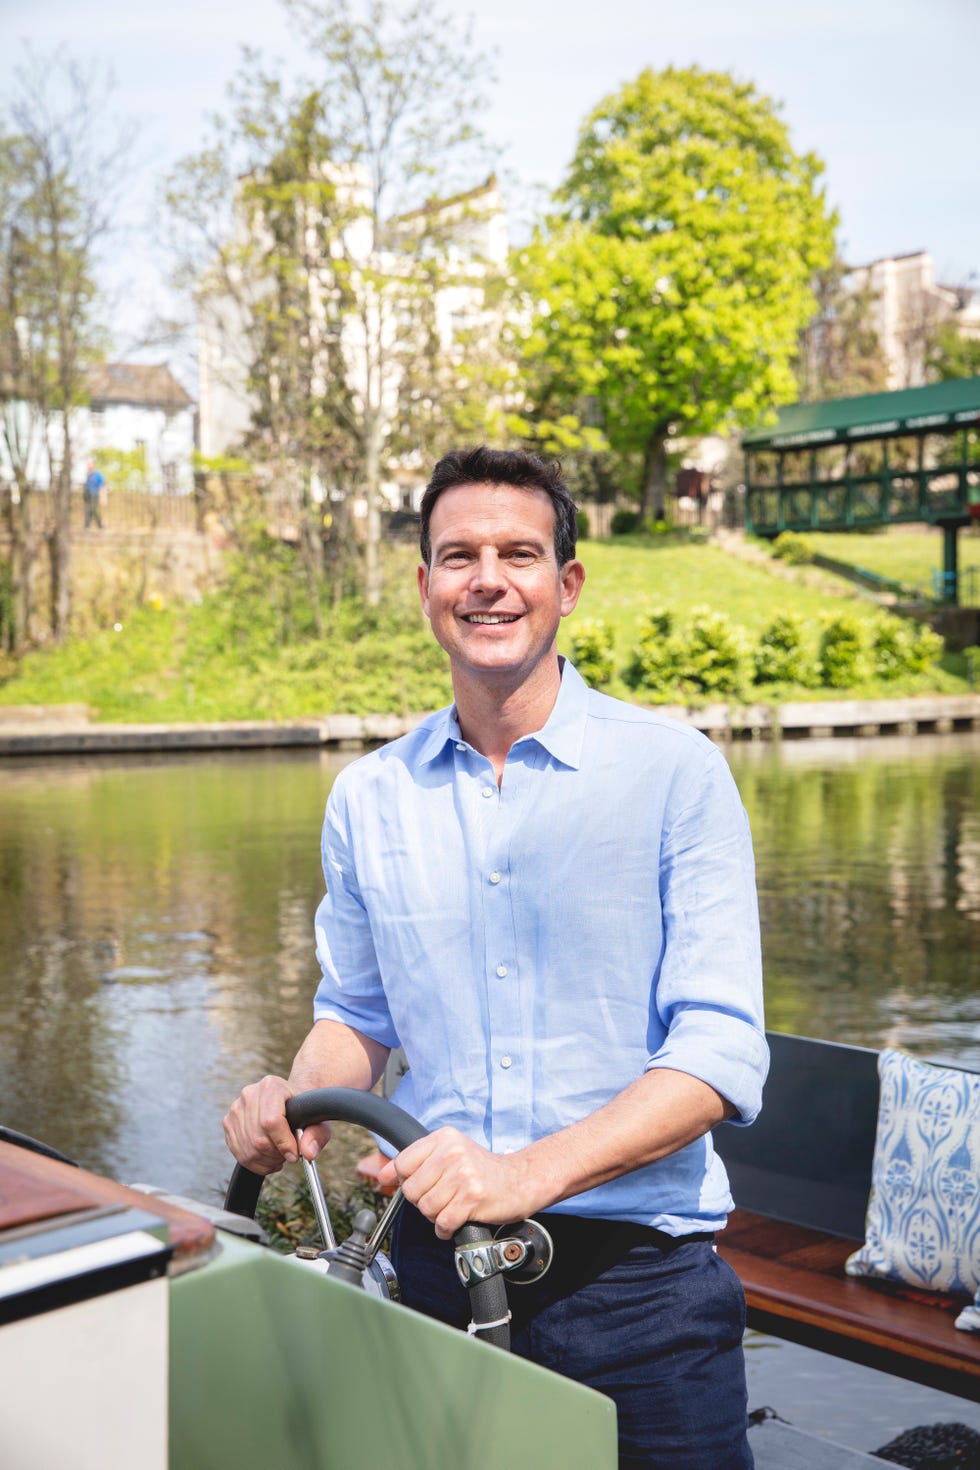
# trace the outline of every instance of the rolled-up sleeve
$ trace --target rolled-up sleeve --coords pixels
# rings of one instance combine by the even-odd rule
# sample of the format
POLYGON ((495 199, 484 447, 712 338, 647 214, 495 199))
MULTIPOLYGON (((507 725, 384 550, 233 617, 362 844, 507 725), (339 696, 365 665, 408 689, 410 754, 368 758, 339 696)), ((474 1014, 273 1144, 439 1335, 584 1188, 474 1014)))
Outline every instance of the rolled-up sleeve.
POLYGON ((696 786, 666 829, 661 851, 660 890, 664 928, 664 954, 653 1003, 668 1034, 647 1062, 646 1071, 662 1066, 693 1075, 711 1086, 735 1107, 734 1123, 750 1124, 759 1111, 769 1060, 764 1028, 760 935, 753 855, 747 819, 725 759, 717 749, 709 754, 696 786))
POLYGON ((385 1046, 396 1048, 399 1043, 384 991, 369 915, 361 898, 351 851, 349 819, 342 780, 336 781, 328 800, 320 847, 326 892, 318 907, 315 920, 316 954, 323 974, 314 1000, 314 1020, 333 1020, 352 1027, 385 1046))

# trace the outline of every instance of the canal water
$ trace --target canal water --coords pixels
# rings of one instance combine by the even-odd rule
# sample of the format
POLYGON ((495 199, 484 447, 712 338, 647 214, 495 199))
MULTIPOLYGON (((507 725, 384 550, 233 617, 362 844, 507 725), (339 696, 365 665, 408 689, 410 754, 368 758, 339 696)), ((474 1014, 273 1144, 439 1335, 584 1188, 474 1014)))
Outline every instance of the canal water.
MULTIPOLYGON (((316 973, 310 926, 322 886, 317 845, 324 800, 345 755, 305 752, 0 761, 0 1122, 47 1140, 86 1166, 124 1181, 146 1180, 202 1200, 218 1201, 229 1172, 219 1121, 244 1081, 285 1068, 308 1026, 316 973)), ((928 1058, 980 1064, 980 734, 735 745, 728 754, 754 829, 764 941, 768 1024, 776 1029, 875 1046, 895 1043, 928 1058)), ((750 1338, 750 1401, 771 1403, 794 1422, 869 1449, 913 1423, 956 1417, 980 1429, 980 1411, 840 1365, 765 1338, 750 1338)))

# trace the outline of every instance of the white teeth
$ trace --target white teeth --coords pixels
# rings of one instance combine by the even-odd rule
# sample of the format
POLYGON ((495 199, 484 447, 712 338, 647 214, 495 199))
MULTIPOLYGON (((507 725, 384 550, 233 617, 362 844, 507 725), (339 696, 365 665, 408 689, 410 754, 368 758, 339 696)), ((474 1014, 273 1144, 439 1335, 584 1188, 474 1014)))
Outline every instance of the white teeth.
POLYGON ((494 624, 509 623, 517 620, 516 615, 482 614, 479 613, 475 614, 467 615, 466 620, 472 623, 489 624, 494 624))

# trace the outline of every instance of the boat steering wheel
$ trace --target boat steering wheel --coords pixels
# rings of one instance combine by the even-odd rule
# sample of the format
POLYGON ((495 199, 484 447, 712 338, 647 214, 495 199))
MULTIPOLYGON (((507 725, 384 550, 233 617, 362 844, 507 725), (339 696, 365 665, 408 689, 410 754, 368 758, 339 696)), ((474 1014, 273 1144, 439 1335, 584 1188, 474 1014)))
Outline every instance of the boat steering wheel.
MULTIPOLYGON (((489 1227, 470 1221, 454 1235, 457 1272, 468 1291, 472 1318, 469 1331, 485 1341, 508 1350, 510 1343, 509 1316, 503 1271, 515 1270, 541 1251, 540 1235, 548 1236, 530 1221, 508 1230, 511 1239, 496 1238, 489 1227), (523 1240, 513 1234, 516 1230, 524 1230, 523 1240)), ((374 1094, 347 1088, 323 1088, 295 1095, 286 1102, 286 1118, 294 1132, 328 1121, 343 1121, 362 1126, 382 1137, 400 1151, 429 1132, 404 1110, 374 1094)), ((327 1249, 321 1253, 330 1274, 355 1286, 364 1286, 364 1274, 377 1265, 378 1247, 403 1199, 399 1190, 378 1223, 370 1211, 361 1212, 355 1220, 353 1233, 347 1241, 336 1246, 315 1167, 304 1159, 307 1180, 327 1249)), ((232 1173, 225 1201, 226 1210, 253 1219, 264 1178, 238 1163, 232 1173)), ((527 1269, 538 1275, 544 1262, 540 1261, 527 1269)), ((378 1294, 390 1295, 383 1282, 378 1294)))

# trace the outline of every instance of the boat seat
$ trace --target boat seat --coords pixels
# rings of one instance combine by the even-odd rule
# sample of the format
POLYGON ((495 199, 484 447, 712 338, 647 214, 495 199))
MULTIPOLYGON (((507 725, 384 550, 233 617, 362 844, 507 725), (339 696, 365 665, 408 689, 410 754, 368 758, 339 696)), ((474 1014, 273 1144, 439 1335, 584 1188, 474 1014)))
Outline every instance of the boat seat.
POLYGON ((727 1166, 738 1206, 718 1239, 719 1253, 738 1273, 745 1292, 750 1327, 980 1403, 980 1334, 955 1329, 954 1322, 965 1301, 888 1282, 845 1276, 844 1263, 863 1241, 877 1118, 877 1052, 777 1033, 769 1034, 772 1062, 763 1111, 750 1129, 720 1125, 714 1141, 727 1166))

